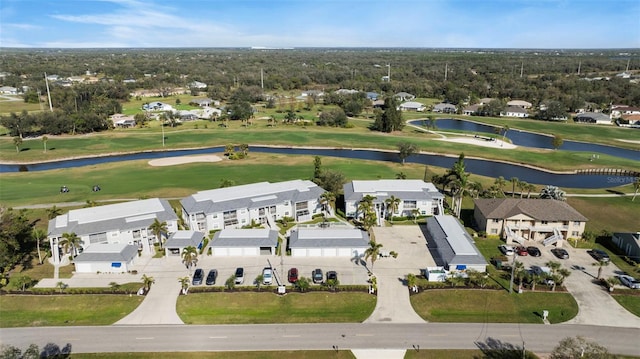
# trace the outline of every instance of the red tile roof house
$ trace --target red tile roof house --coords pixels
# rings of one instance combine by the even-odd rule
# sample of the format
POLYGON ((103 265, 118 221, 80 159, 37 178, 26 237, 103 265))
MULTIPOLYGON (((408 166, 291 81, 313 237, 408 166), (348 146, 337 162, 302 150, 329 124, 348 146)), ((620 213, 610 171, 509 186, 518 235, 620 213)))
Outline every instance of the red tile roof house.
POLYGON ((588 219, 565 202, 551 199, 494 198, 490 199, 475 199, 474 218, 479 230, 485 232, 489 235, 498 235, 509 243, 516 242, 522 244, 526 242, 538 242, 546 246, 554 244, 558 247, 563 246, 563 241, 572 238, 581 238, 588 219))

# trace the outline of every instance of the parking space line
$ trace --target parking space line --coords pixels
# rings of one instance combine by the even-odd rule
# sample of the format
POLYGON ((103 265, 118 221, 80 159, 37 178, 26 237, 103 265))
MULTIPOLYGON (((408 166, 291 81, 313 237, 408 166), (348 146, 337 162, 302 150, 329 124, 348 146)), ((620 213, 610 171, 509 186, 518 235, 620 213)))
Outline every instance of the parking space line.
POLYGON ((136 337, 137 340, 152 340, 156 338, 153 337, 136 337))
POLYGON ((211 336, 208 338, 213 339, 225 339, 229 337, 225 336, 211 336))

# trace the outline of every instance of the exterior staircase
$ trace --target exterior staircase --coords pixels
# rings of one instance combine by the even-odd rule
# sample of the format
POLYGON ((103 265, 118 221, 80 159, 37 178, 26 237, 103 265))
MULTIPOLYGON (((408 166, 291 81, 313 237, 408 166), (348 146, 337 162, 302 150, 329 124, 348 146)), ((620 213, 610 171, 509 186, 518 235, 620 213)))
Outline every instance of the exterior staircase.
POLYGON ((544 246, 548 246, 554 244, 560 240, 564 239, 563 235, 562 234, 558 228, 554 228, 553 231, 553 235, 550 236, 545 239, 544 238, 543 244, 544 246))

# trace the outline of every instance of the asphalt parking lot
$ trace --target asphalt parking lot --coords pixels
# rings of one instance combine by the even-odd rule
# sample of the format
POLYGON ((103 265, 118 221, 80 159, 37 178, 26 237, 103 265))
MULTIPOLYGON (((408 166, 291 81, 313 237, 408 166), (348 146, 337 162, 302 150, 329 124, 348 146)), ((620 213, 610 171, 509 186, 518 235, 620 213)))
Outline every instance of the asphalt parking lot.
MULTIPOLYGON (((272 267, 274 271, 274 285, 280 284, 289 285, 287 278, 288 270, 293 267, 298 268, 299 276, 311 279, 312 271, 317 268, 321 269, 326 279, 326 271, 337 271, 339 283, 347 285, 360 284, 367 284, 368 272, 362 261, 347 257, 299 257, 267 255, 257 256, 231 256, 225 257, 200 255, 197 267, 204 269, 206 275, 210 269, 218 269, 218 276, 215 286, 224 286, 227 278, 234 275, 236 267, 241 267, 245 269, 244 283, 239 286, 254 286, 256 277, 262 274, 262 270, 266 267, 272 267)), ((178 263, 182 261, 178 258, 167 258, 178 263)))

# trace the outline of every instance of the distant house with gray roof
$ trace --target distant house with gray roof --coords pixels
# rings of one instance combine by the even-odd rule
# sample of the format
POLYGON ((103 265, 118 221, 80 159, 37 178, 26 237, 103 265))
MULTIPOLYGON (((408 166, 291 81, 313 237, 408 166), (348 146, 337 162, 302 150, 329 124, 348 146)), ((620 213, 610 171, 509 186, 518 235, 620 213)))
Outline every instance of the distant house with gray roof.
POLYGON ((562 246, 564 240, 571 238, 580 238, 584 231, 588 219, 564 201, 549 199, 500 198, 475 199, 474 218, 479 231, 484 231, 489 235, 500 236, 505 239, 507 243, 517 242, 524 245, 526 241, 540 242, 545 245, 557 244, 557 246, 562 246))
POLYGON ((352 181, 344 185, 345 213, 347 217, 357 218, 363 216, 358 210, 359 204, 365 196, 369 195, 375 197, 373 202, 377 219, 377 224, 382 225, 385 216, 389 215, 396 216, 406 216, 408 217, 416 215, 426 216, 443 213, 443 203, 444 197, 432 183, 428 183, 420 180, 366 180, 364 181, 352 181), (388 213, 389 207, 385 201, 393 196, 400 200, 396 211, 392 214, 388 213))
POLYGON ((518 106, 507 106, 504 111, 501 112, 501 116, 508 117, 510 117, 525 118, 529 116, 527 110, 522 107, 518 106))
POLYGON ((190 246, 199 249, 202 247, 204 238, 204 233, 196 231, 188 230, 178 230, 170 235, 166 241, 164 245, 165 255, 170 256, 181 256, 185 248, 190 246))
POLYGON ((393 95, 400 101, 412 101, 416 96, 412 94, 405 92, 400 92, 393 95))
POLYGON ((600 124, 611 125, 612 123, 610 116, 602 113, 596 112, 582 112, 584 113, 577 114, 574 118, 574 122, 588 123, 595 124, 600 124))
POLYGON ((191 229, 207 233, 208 231, 229 228, 238 228, 252 223, 253 222, 266 224, 275 229, 275 221, 287 217, 292 217, 296 221, 306 221, 311 220, 312 216, 321 213, 320 196, 326 191, 309 180, 293 180, 291 181, 273 183, 263 182, 231 187, 202 191, 181 200, 183 218, 191 229))
POLYGON ((432 112, 441 113, 446 113, 450 114, 458 112, 457 111, 457 109, 455 105, 447 103, 440 103, 435 105, 434 106, 432 112))
POLYGON ((291 251, 291 257, 348 257, 352 258, 364 256, 364 252, 369 246, 369 236, 366 232, 356 228, 334 227, 308 227, 292 230, 288 243, 288 247, 291 251))
POLYGON ((156 198, 72 210, 49 221, 48 230, 48 238, 50 242, 54 263, 60 263, 63 251, 60 245, 64 233, 75 233, 81 240, 81 250, 85 250, 96 244, 112 243, 131 244, 146 254, 151 254, 152 243, 159 240, 148 228, 156 219, 161 222, 166 222, 168 231, 167 235, 178 230, 177 222, 178 218, 168 201, 156 198))
POLYGON ((138 257, 138 246, 122 243, 100 243, 91 246, 86 249, 74 259, 75 268, 75 272, 80 273, 126 273, 130 271, 135 262, 138 257))
POLYGON ((408 101, 410 102, 405 102, 401 104, 400 103, 399 109, 402 111, 407 111, 422 112, 426 109, 423 103, 412 101, 408 101))
POLYGON ((278 231, 267 229, 226 229, 216 232, 209 246, 214 256, 247 256, 270 255, 275 255, 278 242, 278 231))
POLYGON ((487 263, 485 259, 474 244, 473 240, 465 229, 455 217, 448 215, 437 215, 432 217, 427 218, 425 238, 430 249, 435 249, 432 253, 436 264, 444 267, 451 271, 475 270, 479 272, 486 272, 487 263))

